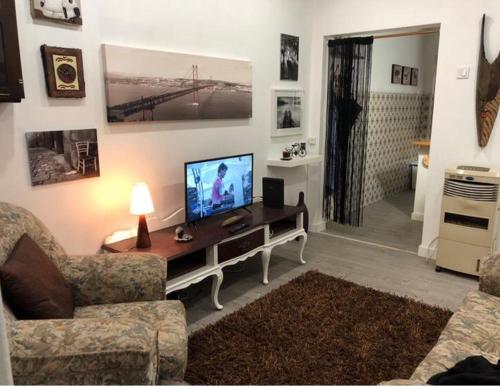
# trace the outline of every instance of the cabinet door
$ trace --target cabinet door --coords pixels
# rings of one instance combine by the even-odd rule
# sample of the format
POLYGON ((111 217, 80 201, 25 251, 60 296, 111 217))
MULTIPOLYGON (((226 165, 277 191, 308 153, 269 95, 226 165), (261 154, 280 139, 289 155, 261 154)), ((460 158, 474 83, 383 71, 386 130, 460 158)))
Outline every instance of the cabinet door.
POLYGON ((15 6, 15 0, 0 0, 0 102, 20 102, 24 95, 24 91, 20 58, 15 6))

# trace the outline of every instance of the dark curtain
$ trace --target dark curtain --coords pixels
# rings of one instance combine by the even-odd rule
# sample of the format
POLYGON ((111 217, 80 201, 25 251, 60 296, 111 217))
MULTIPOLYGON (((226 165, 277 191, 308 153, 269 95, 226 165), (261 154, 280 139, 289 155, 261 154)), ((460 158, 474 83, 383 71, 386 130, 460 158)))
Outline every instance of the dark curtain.
POLYGON ((366 151, 368 110, 373 37, 334 39, 328 42, 329 58, 328 92, 327 105, 327 124, 325 160, 324 199, 323 207, 324 217, 328 220, 332 220, 338 223, 358 226, 362 223, 366 151))

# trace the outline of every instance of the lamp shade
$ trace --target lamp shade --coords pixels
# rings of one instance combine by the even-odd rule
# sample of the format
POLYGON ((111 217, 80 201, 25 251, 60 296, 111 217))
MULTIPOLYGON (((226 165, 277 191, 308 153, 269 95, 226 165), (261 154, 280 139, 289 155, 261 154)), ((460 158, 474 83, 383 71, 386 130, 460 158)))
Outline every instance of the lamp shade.
POLYGON ((135 183, 132 190, 131 204, 130 207, 130 213, 134 215, 143 215, 152 213, 154 210, 153 204, 147 183, 135 183))

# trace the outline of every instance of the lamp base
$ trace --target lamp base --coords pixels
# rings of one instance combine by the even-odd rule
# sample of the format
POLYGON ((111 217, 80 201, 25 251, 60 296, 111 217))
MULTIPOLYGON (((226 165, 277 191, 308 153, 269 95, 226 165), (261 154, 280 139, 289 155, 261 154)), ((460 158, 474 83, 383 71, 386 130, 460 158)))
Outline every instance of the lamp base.
POLYGON ((143 248, 147 248, 151 247, 151 242, 149 234, 145 215, 140 215, 139 218, 137 237, 136 244, 136 248, 140 249, 143 248))

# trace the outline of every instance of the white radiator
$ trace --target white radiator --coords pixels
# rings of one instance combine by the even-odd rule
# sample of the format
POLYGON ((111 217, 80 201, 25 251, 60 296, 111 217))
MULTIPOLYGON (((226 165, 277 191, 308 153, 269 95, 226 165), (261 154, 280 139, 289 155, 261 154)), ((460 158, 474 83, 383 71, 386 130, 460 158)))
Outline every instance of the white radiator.
POLYGON ((490 254, 494 251, 496 243, 497 222, 499 207, 499 200, 500 171, 483 167, 458 166, 446 169, 440 222, 439 241, 436 263, 436 271, 444 268, 469 274, 477 275, 479 270, 479 259, 490 254))

